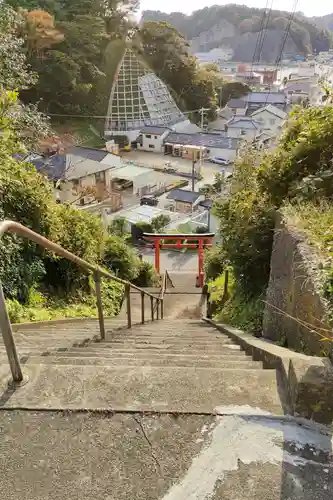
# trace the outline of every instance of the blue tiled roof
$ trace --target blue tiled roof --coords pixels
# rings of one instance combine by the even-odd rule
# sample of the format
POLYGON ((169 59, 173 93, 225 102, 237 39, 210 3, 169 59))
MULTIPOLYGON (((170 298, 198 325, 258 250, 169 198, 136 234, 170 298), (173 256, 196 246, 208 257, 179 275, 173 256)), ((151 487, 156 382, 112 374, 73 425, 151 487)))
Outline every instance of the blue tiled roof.
POLYGON ((83 158, 88 159, 99 162, 103 160, 107 155, 108 151, 95 148, 91 148, 78 146, 74 146, 68 150, 68 153, 83 158))
POLYGON ((54 155, 49 157, 41 155, 33 154, 16 154, 12 156, 17 160, 20 161, 28 162, 34 165, 38 171, 42 174, 47 176, 51 180, 57 180, 63 178, 65 173, 66 167, 66 155, 54 155))

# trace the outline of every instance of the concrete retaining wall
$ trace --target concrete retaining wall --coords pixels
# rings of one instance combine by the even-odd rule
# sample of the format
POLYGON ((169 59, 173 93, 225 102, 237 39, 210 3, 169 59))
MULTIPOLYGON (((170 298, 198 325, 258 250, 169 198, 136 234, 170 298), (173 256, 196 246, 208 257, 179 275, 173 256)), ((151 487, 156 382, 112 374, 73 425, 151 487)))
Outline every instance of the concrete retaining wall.
POLYGON ((286 347, 312 356, 323 356, 328 352, 332 352, 332 344, 322 341, 316 330, 325 333, 321 328, 332 329, 326 319, 327 311, 327 303, 320 294, 322 287, 319 278, 319 268, 320 256, 316 250, 304 242, 304 238, 302 234, 286 224, 279 215, 275 231, 271 262, 271 270, 266 299, 269 305, 266 304, 263 321, 263 337, 279 342, 286 347), (300 324, 299 320, 308 324, 300 324))

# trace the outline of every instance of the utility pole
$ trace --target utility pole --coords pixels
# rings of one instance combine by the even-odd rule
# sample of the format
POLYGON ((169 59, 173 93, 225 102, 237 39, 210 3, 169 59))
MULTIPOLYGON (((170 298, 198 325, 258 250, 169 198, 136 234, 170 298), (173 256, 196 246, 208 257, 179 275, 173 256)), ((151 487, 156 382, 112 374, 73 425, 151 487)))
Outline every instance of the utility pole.
POLYGON ((202 131, 204 127, 204 118, 206 111, 209 111, 209 108, 202 108, 199 110, 201 117, 201 127, 202 131))
POLYGON ((196 152, 194 149, 192 152, 192 192, 196 191, 195 190, 195 166, 197 162, 196 157, 196 152))

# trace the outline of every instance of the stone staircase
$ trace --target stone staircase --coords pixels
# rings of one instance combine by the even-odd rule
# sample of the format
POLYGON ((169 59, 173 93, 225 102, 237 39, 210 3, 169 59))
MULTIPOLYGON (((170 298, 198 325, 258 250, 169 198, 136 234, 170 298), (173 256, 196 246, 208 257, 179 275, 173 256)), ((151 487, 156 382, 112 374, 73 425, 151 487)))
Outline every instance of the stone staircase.
MULTIPOLYGON (((268 437, 259 433, 256 440, 242 428, 244 420, 234 415, 244 414, 247 419, 270 414, 281 417, 285 411, 276 370, 264 369, 261 363, 254 361, 225 335, 197 316, 201 295, 194 285, 195 275, 180 274, 171 276, 175 287, 168 289, 165 299, 164 319, 141 324, 141 307, 140 294, 132 293, 132 329, 127 329, 125 307, 117 318, 106 319, 106 340, 99 340, 98 320, 70 320, 16 327, 15 338, 26 381, 21 387, 8 386, 9 373, 3 345, 0 343, 0 428, 5 436, 0 445, 1 456, 0 471, 1 476, 0 497, 10 500, 94 500, 98 499, 119 500, 253 500, 313 500, 328 500, 333 497, 331 487, 327 490, 331 496, 315 496, 316 490, 309 486, 302 497, 289 487, 284 492, 275 486, 281 476, 280 470, 253 469, 245 478, 256 477, 243 491, 244 476, 238 472, 234 477, 227 475, 226 490, 219 487, 227 471, 245 471, 230 459, 239 443, 245 441, 246 454, 251 452, 268 437), (225 428, 217 443, 215 433, 221 431, 221 414, 233 416, 224 417, 225 428), (234 444, 229 440, 235 432, 238 437, 234 444), (196 314, 185 314, 194 309, 196 314)), ((323 470, 314 469, 315 480, 326 484, 323 470)), ((147 299, 145 314, 149 320, 150 304, 147 299)))

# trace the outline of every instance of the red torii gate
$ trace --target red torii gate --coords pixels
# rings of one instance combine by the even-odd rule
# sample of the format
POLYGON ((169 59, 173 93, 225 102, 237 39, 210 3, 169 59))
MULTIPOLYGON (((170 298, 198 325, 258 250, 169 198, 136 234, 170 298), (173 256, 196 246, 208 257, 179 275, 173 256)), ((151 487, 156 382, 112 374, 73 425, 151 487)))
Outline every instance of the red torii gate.
POLYGON ((212 233, 203 233, 177 234, 149 233, 143 233, 142 237, 147 241, 151 241, 152 245, 147 245, 155 249, 155 267, 158 273, 160 270, 160 252, 161 248, 175 248, 177 249, 186 248, 198 249, 198 286, 202 288, 204 284, 204 249, 212 246, 212 240, 216 234, 212 233), (176 240, 176 243, 169 243, 164 241, 167 240, 176 240), (193 241, 193 243, 189 243, 189 241, 193 241))

